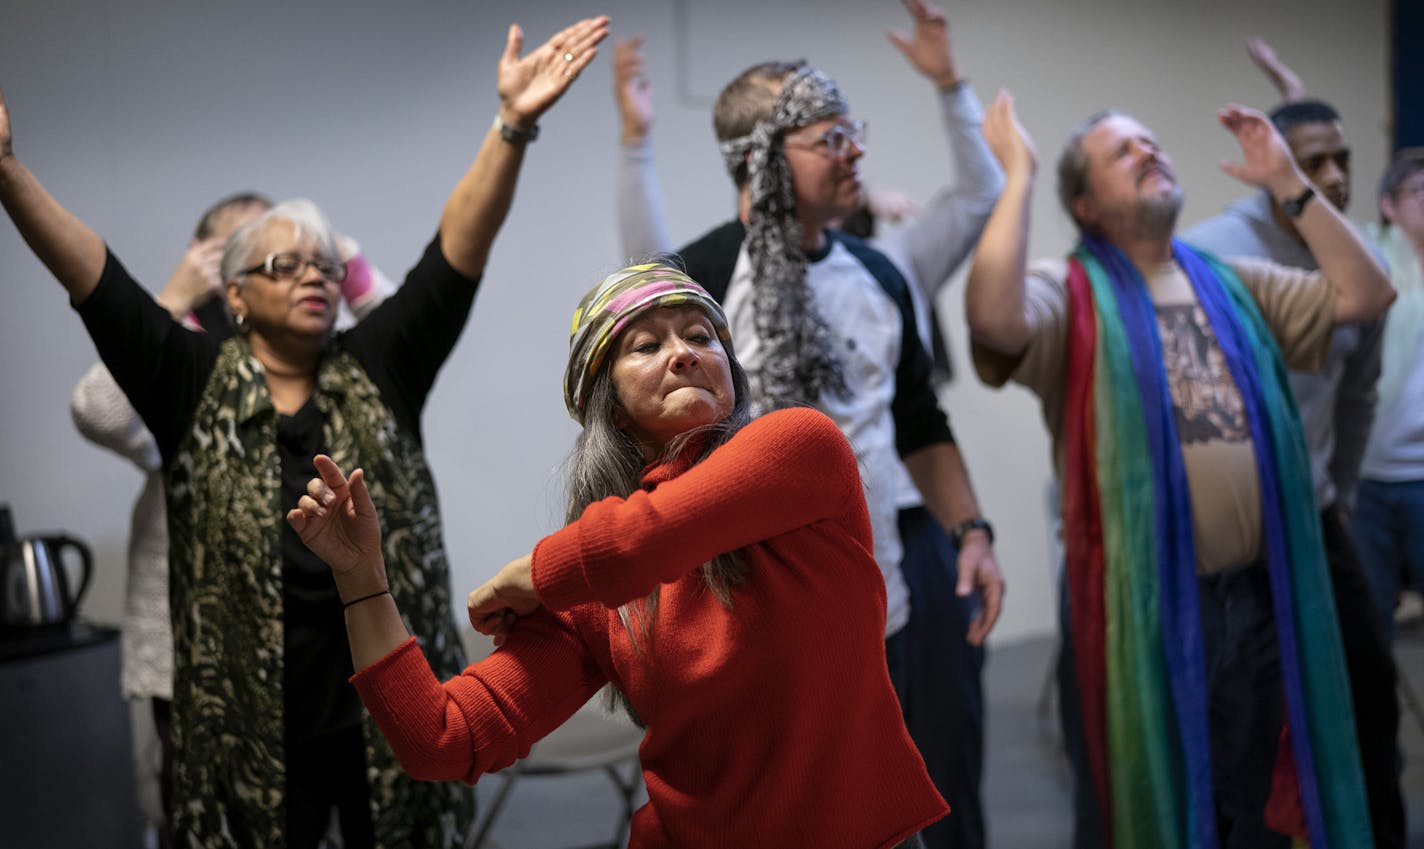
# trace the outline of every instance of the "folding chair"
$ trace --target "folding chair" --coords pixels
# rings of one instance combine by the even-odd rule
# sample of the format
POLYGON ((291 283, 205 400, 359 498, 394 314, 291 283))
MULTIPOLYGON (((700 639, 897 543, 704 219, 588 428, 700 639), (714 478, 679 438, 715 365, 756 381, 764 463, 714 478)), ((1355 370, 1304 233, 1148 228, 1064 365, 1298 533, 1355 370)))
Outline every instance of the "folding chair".
POLYGON ((488 837, 490 831, 515 785, 526 777, 556 775, 589 770, 602 770, 616 787, 621 803, 620 818, 612 842, 597 846, 622 847, 634 808, 634 799, 641 785, 642 774, 638 759, 638 749, 643 737, 643 731, 622 718, 607 715, 599 704, 601 697, 597 696, 581 708, 563 725, 532 747, 529 755, 498 774, 503 782, 486 812, 466 840, 464 849, 481 849, 488 837))

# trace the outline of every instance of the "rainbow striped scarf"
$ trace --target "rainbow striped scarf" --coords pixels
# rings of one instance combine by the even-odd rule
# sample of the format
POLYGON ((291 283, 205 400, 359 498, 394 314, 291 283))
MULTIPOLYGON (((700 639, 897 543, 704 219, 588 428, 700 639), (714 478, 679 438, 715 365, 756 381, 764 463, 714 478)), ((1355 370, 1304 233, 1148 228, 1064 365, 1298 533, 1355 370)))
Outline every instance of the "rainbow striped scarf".
MULTIPOLYGON (((1064 520, 1072 636, 1090 766, 1110 846, 1116 849, 1209 849, 1218 845, 1209 742, 1207 680, 1198 607, 1196 565, 1189 494, 1153 305, 1142 277, 1125 255, 1106 242, 1086 237, 1071 257, 1069 274, 1070 332, 1065 440, 1064 520)), ((1300 832, 1314 849, 1372 847, 1347 680, 1305 446, 1279 349, 1253 300, 1232 269, 1176 240, 1172 250, 1196 292, 1244 404, 1260 482, 1263 529, 1279 646, 1289 747, 1278 764, 1303 813, 1300 832)))

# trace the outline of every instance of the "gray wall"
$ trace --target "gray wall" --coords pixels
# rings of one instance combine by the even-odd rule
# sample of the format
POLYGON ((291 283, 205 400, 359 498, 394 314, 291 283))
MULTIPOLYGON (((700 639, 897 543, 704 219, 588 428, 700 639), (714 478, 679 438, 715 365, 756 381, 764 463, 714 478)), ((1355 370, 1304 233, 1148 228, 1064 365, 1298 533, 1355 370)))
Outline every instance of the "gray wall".
MULTIPOLYGON (((720 3, 616 2, 599 8, 563 2, 530 4, 516 13, 487 3, 98 3, 75 0, 9 0, 0 35, 0 84, 10 101, 18 153, 58 198, 100 232, 136 275, 156 291, 178 261, 197 213, 216 197, 240 188, 311 197, 385 269, 398 277, 433 233, 444 197, 470 160, 496 106, 492 73, 512 14, 535 45, 573 17, 606 10, 620 35, 643 32, 658 98, 657 144, 674 237, 687 240, 730 213, 732 197, 710 138, 707 107, 722 82, 751 62, 772 56, 808 58, 837 76, 857 113, 872 125, 866 177, 925 199, 950 176, 928 84, 913 74, 882 34, 907 17, 895 1, 729 0, 720 3)), ((1364 219, 1385 152, 1385 0, 1150 3, 1117 0, 958 2, 950 11, 957 57, 986 102, 1000 85, 1012 88, 1048 173, 1068 127, 1106 104, 1131 110, 1158 132, 1189 191, 1185 222, 1196 221, 1244 190, 1216 169, 1234 146, 1214 122, 1214 109, 1232 100, 1269 108, 1275 95, 1244 56, 1244 37, 1266 34, 1315 91, 1340 106, 1354 140, 1358 198, 1351 212, 1364 219)), ((429 455, 439 481, 457 599, 558 524, 560 465, 576 431, 561 405, 560 383, 569 314, 578 294, 619 263, 611 215, 616 126, 605 55, 544 121, 468 327, 437 385, 424 418, 429 455)), ((7 224, 0 226, 0 500, 12 503, 21 532, 64 527, 92 541, 100 572, 82 612, 113 622, 120 617, 128 514, 139 481, 133 468, 78 437, 66 411, 70 389, 96 355, 63 293, 7 224)), ((1010 593, 998 640, 1052 628, 1051 561, 1043 507, 1049 453, 1035 403, 1021 389, 988 392, 969 375, 958 283, 943 300, 963 377, 944 394, 985 508, 997 525, 1010 593)), ((1045 176, 1035 198, 1034 254, 1063 253, 1073 238, 1045 176)))

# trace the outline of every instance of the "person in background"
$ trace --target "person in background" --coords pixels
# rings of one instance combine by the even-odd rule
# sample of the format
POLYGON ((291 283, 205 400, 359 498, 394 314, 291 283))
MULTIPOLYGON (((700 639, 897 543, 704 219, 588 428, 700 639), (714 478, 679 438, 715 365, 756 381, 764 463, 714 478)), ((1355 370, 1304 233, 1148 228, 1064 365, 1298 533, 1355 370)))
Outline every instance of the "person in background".
POLYGON ((1380 224, 1371 230, 1386 256, 1399 297, 1386 320, 1379 391, 1378 415, 1364 454, 1358 498, 1350 526, 1373 591, 1381 631, 1392 646, 1396 623, 1395 611, 1405 588, 1424 594, 1424 426, 1424 281, 1424 148, 1416 147, 1398 150, 1382 176, 1377 195, 1380 224))
POLYGON ((420 779, 470 782, 513 763, 607 683, 646 733, 639 751, 649 800, 632 819, 629 849, 719 849, 736 846, 919 847, 916 832, 946 813, 898 713, 883 654, 884 588, 872 555, 871 528, 853 451, 831 419, 808 407, 776 411, 750 421, 750 387, 733 351, 726 315, 706 291, 674 267, 648 263, 616 272, 584 295, 575 311, 563 391, 568 411, 583 426, 570 465, 567 523, 469 595, 469 621, 500 648, 443 684, 432 671, 400 613, 413 599, 390 582, 378 518, 367 490, 380 482, 317 456, 318 474, 288 519, 310 549, 328 562, 343 601, 357 689, 409 772, 420 779))
MULTIPOLYGON (((830 222, 829 226, 870 243, 889 258, 910 285, 921 341, 932 357, 936 383, 949 382, 954 371, 935 305, 938 297, 972 249, 1003 184, 1002 173, 979 133, 983 110, 967 77, 951 72, 952 83, 939 88, 939 112, 953 166, 954 182, 941 187, 924 206, 898 190, 868 185, 854 210, 830 222)), ((616 214, 622 254, 629 259, 673 252, 651 140, 655 114, 652 83, 641 50, 644 38, 637 36, 615 42, 613 59, 615 96, 620 122, 620 155, 616 192, 616 214)), ((939 71, 924 62, 938 47, 930 37, 943 38, 949 68, 956 68, 947 39, 947 22, 940 11, 917 1, 905 3, 918 22, 931 21, 932 26, 917 26, 914 36, 892 31, 890 41, 927 77, 939 71)), ((902 494, 913 502, 910 484, 905 479, 902 494)))
MULTIPOLYGON (((870 504, 877 559, 888 587, 887 656, 908 728, 952 813, 922 835, 929 849, 984 846, 987 839, 981 795, 984 731, 982 642, 998 613, 1005 584, 992 548, 992 527, 981 514, 962 457, 934 394, 926 307, 973 247, 1003 180, 978 130, 983 111, 950 51, 948 23, 942 11, 919 0, 905 0, 915 32, 891 34, 891 41, 915 70, 934 85, 956 169, 957 183, 939 192, 918 218, 872 245, 833 229, 863 201, 856 164, 865 151, 865 126, 852 118, 834 81, 801 63, 770 62, 749 69, 722 89, 712 118, 726 166, 739 192, 739 217, 678 250, 689 272, 725 306, 753 382, 754 410, 813 403, 837 421, 856 449, 870 504)), ((635 41, 615 55, 615 82, 623 128, 617 211, 625 255, 639 256, 669 248, 652 166, 649 136, 653 106, 635 41)))
MULTIPOLYGON (((121 632, 121 691, 131 705, 135 775, 140 809, 161 846, 168 845, 166 824, 171 820, 172 737, 171 714, 173 660, 168 577, 168 535, 161 470, 162 461, 156 441, 101 361, 84 373, 72 392, 70 411, 76 427, 86 439, 134 463, 144 475, 144 484, 133 506, 128 547, 128 569, 121 632)), ((224 197, 203 213, 183 258, 156 300, 191 329, 202 329, 223 340, 234 333, 220 294, 222 288, 218 264, 230 234, 270 209, 273 204, 264 196, 251 191, 224 197)), ((341 285, 343 311, 336 325, 351 324, 346 307, 358 320, 393 292, 396 285, 363 257, 353 239, 338 237, 348 272, 341 285)))
POLYGON ((986 113, 984 135, 1004 166, 1007 184, 976 251, 965 295, 976 370, 991 387, 1015 379, 1040 397, 1063 487, 1066 559, 1060 688, 1065 738, 1075 777, 1075 847, 1221 846, 1230 849, 1288 847, 1293 837, 1331 846, 1373 846, 1346 674, 1305 445, 1284 370, 1322 364, 1334 327, 1378 318, 1394 297, 1386 274, 1337 209, 1322 200, 1265 114, 1232 104, 1218 113, 1245 158, 1222 169, 1280 202, 1321 268, 1312 272, 1244 258, 1224 262, 1173 237, 1183 195, 1169 158, 1149 129, 1121 111, 1096 113, 1074 129, 1058 162, 1058 195, 1082 239, 1069 258, 1028 263, 1029 209, 1037 156, 1003 92, 986 113))
MULTIPOLYGON (((1363 455, 1374 418, 1384 319, 1335 327, 1323 368, 1317 372, 1291 371, 1289 385, 1298 408, 1310 458, 1313 486, 1350 683, 1355 721, 1377 849, 1402 849, 1408 836, 1395 752, 1400 717, 1393 658, 1377 626, 1374 598, 1348 530, 1363 455)), ((1324 200, 1344 215, 1350 196, 1350 149, 1339 114, 1323 101, 1306 99, 1298 76, 1277 59, 1263 39, 1252 40, 1253 55, 1269 55, 1274 61, 1272 79, 1294 80, 1296 98, 1273 109, 1268 116, 1289 147, 1297 164, 1324 200)), ((1223 258, 1252 257, 1313 271, 1319 267, 1287 208, 1262 189, 1227 206, 1224 211, 1184 231, 1184 240, 1223 258)))
POLYGON ((223 342, 185 329, 131 277, 97 234, 60 205, 16 158, 9 114, 0 98, 0 200, 27 244, 62 283, 107 366, 158 443, 167 498, 173 645, 173 841, 189 847, 318 846, 336 809, 344 847, 458 845, 472 816, 472 798, 458 788, 409 781, 347 684, 349 652, 339 628, 342 605, 329 571, 280 519, 303 494, 311 455, 320 452, 380 472, 382 485, 373 492, 386 532, 391 584, 410 598, 406 611, 437 665, 453 674, 462 664, 460 642, 450 617, 449 578, 434 487, 423 453, 419 419, 434 380, 465 324, 491 246, 512 202, 515 182, 538 120, 591 61, 608 28, 600 16, 568 27, 525 56, 520 27, 511 26, 497 72, 498 112, 473 161, 446 202, 437 233, 399 290, 348 332, 333 337, 340 283, 348 273, 326 219, 310 201, 288 200, 232 233, 219 266, 237 335, 223 342))

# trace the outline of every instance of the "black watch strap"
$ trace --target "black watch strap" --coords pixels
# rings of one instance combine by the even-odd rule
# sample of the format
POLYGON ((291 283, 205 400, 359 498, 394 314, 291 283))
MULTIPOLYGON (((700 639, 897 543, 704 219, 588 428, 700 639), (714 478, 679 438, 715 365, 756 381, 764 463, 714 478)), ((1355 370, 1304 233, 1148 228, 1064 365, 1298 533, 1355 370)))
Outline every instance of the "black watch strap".
POLYGON ((1286 200, 1282 204, 1282 208, 1288 218, 1293 219, 1298 218, 1303 212, 1306 205, 1315 195, 1315 189, 1311 186, 1307 185, 1305 189, 1297 197, 1286 200))
POLYGON ((957 548, 962 546, 964 536, 972 530, 984 530, 991 545, 994 541, 994 534, 993 527, 989 521, 981 517, 974 517, 960 523, 950 530, 950 535, 957 548))
POLYGON ((537 124, 527 130, 504 122, 497 114, 492 124, 504 141, 517 145, 523 145, 536 140, 539 134, 539 128, 537 124))

